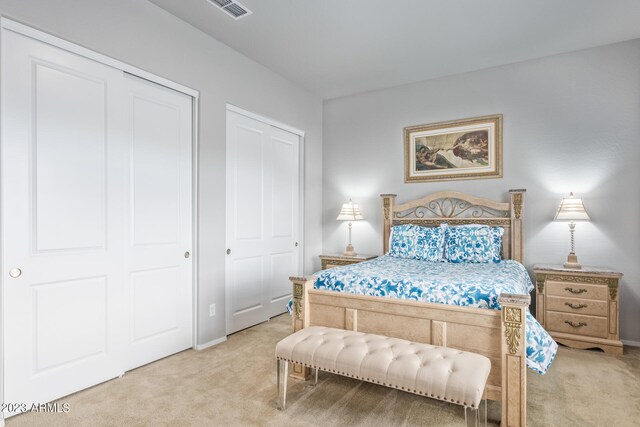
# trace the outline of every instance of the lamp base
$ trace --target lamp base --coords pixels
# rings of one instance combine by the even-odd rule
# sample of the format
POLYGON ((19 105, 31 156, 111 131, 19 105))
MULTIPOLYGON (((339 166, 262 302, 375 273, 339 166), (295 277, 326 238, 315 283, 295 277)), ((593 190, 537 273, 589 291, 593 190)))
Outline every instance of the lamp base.
POLYGON ((578 261, 577 257, 575 253, 571 252, 568 256, 567 258, 567 262, 563 263, 565 268, 574 269, 581 269, 582 267, 580 263, 578 261))
POLYGON ((353 245, 349 244, 350 245, 347 245, 345 252, 344 251, 343 255, 348 256, 356 256, 357 254, 354 250, 354 249, 353 245))

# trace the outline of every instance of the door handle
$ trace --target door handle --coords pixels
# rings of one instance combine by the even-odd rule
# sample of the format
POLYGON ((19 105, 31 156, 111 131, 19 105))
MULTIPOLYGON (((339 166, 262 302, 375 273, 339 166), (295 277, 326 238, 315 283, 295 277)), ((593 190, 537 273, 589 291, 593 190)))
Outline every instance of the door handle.
POLYGON ((186 258, 189 258, 190 257, 190 253, 191 252, 187 251, 184 253, 184 257, 186 258))
POLYGON ((231 249, 227 249, 226 252, 227 255, 231 254, 231 249))
POLYGON ((19 268, 12 268, 9 272, 10 277, 15 278, 19 277, 22 273, 21 269, 19 268))

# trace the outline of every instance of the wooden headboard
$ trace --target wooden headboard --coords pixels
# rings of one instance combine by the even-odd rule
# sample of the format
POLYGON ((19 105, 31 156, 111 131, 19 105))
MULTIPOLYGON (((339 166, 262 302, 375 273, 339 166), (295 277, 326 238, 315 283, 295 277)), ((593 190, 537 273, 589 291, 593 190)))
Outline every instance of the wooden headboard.
POLYGON ((502 254, 504 259, 512 259, 524 264, 524 199, 526 190, 522 189, 509 190, 511 200, 504 202, 495 201, 469 195, 461 192, 447 191, 438 192, 424 197, 401 204, 395 204, 396 194, 381 194, 383 201, 384 220, 383 235, 383 253, 387 253, 389 249, 389 239, 392 226, 407 223, 431 227, 439 226, 443 222, 453 225, 470 224, 483 224, 504 227, 502 254))

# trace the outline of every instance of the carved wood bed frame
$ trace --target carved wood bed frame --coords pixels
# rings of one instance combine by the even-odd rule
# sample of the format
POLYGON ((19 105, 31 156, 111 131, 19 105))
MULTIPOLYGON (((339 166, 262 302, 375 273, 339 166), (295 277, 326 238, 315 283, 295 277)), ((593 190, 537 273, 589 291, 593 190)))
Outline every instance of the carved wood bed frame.
MULTIPOLYGON (((487 383, 486 398, 502 402, 502 426, 526 426, 526 369, 525 316, 530 300, 530 295, 501 294, 498 298, 503 310, 495 310, 357 295, 314 289, 315 276, 290 278, 293 284, 293 330, 297 331, 305 327, 316 325, 361 331, 436 345, 452 347, 485 355, 491 360, 492 367, 487 383)), ((402 204, 395 204, 395 194, 382 194, 384 218, 383 233, 383 250, 387 254, 392 226, 407 223, 436 227, 443 222, 454 225, 467 224, 484 224, 503 227, 503 258, 524 262, 524 202, 525 190, 510 190, 510 201, 498 202, 457 192, 439 192, 402 204)), ((294 364, 292 376, 307 379, 311 372, 306 368, 294 364)))

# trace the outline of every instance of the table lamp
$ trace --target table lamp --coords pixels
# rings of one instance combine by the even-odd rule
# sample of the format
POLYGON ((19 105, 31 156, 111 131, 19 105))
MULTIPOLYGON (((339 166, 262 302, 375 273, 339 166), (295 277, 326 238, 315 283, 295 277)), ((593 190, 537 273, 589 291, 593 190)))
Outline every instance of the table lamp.
POLYGON ((571 239, 571 249, 564 266, 566 268, 580 269, 581 267, 575 253, 575 240, 574 236, 575 230, 575 221, 590 221, 590 218, 586 211, 581 198, 575 198, 572 192, 568 198, 563 198, 554 219, 558 221, 569 221, 569 228, 571 239))
POLYGON ((363 218, 360 212, 358 205, 353 203, 351 198, 348 203, 344 203, 336 220, 349 221, 348 225, 349 229, 349 239, 348 244, 344 253, 345 256, 353 256, 357 255, 351 242, 352 226, 352 221, 362 220, 363 218))

